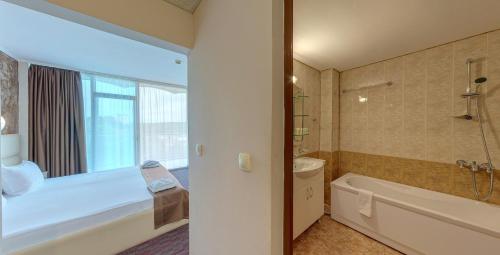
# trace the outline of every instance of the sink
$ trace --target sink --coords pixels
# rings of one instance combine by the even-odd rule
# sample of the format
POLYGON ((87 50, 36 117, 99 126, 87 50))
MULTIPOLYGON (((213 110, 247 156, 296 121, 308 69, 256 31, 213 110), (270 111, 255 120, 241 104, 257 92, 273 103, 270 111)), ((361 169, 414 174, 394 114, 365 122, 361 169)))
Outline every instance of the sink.
POLYGON ((294 159, 293 170, 294 174, 298 176, 304 177, 314 175, 322 169, 324 165, 325 161, 320 159, 305 157, 300 157, 302 158, 298 158, 294 159))

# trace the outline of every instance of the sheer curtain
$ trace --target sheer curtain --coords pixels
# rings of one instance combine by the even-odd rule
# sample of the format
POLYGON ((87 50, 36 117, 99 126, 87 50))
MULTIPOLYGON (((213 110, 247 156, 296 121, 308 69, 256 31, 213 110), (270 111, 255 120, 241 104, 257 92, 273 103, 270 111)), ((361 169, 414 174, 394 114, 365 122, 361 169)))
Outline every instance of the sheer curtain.
POLYGON ((185 89, 163 86, 159 86, 143 83, 139 83, 139 90, 140 142, 140 159, 142 163, 145 160, 157 160, 162 162, 170 169, 180 168, 188 166, 188 151, 187 128, 187 95, 185 89))
POLYGON ((86 135, 88 162, 89 171, 102 171, 135 166, 137 161, 136 152, 136 106, 137 102, 136 98, 137 88, 136 83, 132 81, 99 76, 91 75, 82 75, 82 83, 84 90, 84 99, 86 135))

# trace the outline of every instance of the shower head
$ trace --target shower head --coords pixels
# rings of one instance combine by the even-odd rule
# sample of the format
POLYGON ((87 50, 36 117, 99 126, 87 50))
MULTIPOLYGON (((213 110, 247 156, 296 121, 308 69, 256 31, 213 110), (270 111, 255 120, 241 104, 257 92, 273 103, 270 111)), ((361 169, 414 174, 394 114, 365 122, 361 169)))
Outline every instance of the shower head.
POLYGON ((476 79, 475 78, 475 83, 478 84, 478 85, 483 83, 487 81, 487 78, 485 77, 481 77, 476 79))

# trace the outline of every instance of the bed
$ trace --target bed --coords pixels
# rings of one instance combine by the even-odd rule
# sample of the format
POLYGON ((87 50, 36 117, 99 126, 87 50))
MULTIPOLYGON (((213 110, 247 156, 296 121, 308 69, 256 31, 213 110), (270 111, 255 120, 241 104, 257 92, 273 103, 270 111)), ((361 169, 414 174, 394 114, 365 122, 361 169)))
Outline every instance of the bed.
POLYGON ((186 224, 188 220, 183 220, 169 224, 155 230, 153 225, 153 198, 147 189, 143 178, 138 168, 127 168, 117 170, 46 179, 42 187, 35 191, 17 197, 7 197, 7 205, 3 211, 3 238, 2 245, 5 253, 14 252, 18 254, 114 254, 159 235, 186 224))

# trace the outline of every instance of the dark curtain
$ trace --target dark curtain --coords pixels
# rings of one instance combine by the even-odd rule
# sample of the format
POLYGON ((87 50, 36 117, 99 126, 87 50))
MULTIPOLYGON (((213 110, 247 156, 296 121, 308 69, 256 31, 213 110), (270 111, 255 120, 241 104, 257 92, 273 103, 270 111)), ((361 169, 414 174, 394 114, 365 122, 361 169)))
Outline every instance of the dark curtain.
POLYGON ((29 159, 37 163, 42 170, 48 172, 48 177, 56 177, 82 173, 86 172, 86 152, 84 128, 84 111, 81 79, 80 72, 36 65, 31 65, 29 71, 29 159))

